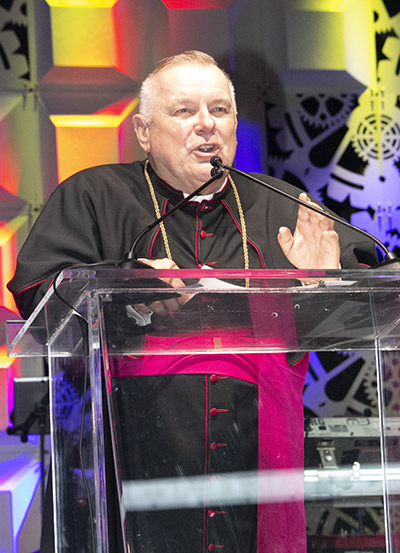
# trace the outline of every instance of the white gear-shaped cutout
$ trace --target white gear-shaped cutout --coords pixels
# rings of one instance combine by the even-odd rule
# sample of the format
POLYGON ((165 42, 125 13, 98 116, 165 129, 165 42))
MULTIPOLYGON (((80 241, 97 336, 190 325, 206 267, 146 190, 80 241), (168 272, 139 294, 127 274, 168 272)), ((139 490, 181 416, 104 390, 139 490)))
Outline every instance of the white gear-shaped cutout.
POLYGON ((316 128, 320 128, 333 127, 344 120, 346 120, 354 107, 354 96, 350 94, 343 94, 337 97, 329 96, 325 97, 320 95, 305 98, 301 98, 298 107, 297 112, 301 120, 306 122, 316 128), (315 110, 307 109, 304 105, 305 100, 316 101, 315 110), (336 106, 340 109, 334 110, 329 108, 329 102, 336 102, 336 106), (343 104, 339 107, 339 103, 343 104))
POLYGON ((386 411, 389 416, 398 416, 400 411, 400 351, 385 351, 381 353, 383 367, 382 368, 386 390, 390 392, 390 396, 388 395, 387 399, 388 405, 386 405, 386 411))
POLYGON ((355 150, 361 158, 366 162, 369 158, 387 160, 392 158, 397 159, 400 157, 400 125, 388 115, 382 114, 379 119, 379 138, 378 135, 378 127, 376 115, 372 114, 364 119, 358 126, 356 131, 352 139, 352 144, 355 150), (380 148, 378 145, 380 141, 380 148))
POLYGON ((368 366, 364 373, 364 379, 363 383, 364 391, 372 407, 377 408, 378 404, 377 385, 377 379, 376 374, 375 363, 368 363, 368 366))
POLYGON ((364 387, 364 380, 370 378, 370 376, 375 369, 375 356, 374 352, 365 351, 361 352, 354 351, 352 352, 343 352, 344 356, 343 361, 327 373, 319 357, 316 353, 310 353, 310 366, 312 370, 307 373, 303 398, 303 405, 318 416, 330 417, 341 416, 345 416, 349 413, 358 413, 361 415, 365 415, 366 410, 370 411, 372 416, 378 416, 377 402, 370 402, 369 400, 372 395, 372 388, 369 389, 367 403, 356 397, 359 390, 364 387), (350 366, 360 359, 364 359, 364 363, 357 376, 349 387, 345 396, 341 401, 335 401, 328 397, 326 392, 326 388, 329 382, 350 366))

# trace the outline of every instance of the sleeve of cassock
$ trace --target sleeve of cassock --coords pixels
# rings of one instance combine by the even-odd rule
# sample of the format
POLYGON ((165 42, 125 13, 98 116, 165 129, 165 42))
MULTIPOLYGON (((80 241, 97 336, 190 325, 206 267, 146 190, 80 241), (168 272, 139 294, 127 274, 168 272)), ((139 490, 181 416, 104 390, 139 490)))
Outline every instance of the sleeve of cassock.
POLYGON ((82 182, 83 176, 76 176, 59 185, 50 197, 43 210, 33 227, 19 254, 14 278, 9 282, 8 287, 13 294, 18 308, 22 316, 26 319, 40 301, 57 275, 63 268, 80 263, 87 264, 102 260, 98 232, 98 227, 96 215, 90 195, 82 182))

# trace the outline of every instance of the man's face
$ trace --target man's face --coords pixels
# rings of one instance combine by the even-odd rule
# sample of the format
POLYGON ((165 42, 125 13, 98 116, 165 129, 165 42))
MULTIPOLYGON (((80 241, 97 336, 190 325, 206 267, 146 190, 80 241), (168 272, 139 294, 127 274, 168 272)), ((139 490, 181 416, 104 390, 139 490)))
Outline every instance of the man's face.
MULTIPOLYGON (((210 161, 211 157, 217 155, 228 165, 232 165, 236 149, 236 132, 237 122, 233 100, 226 76, 215 66, 181 66, 162 69, 157 76, 157 96, 154 101, 150 126, 145 125, 141 116, 136 115, 133 120, 138 139, 143 149, 148 153, 151 164, 158 175, 173 187, 187 193, 191 192, 210 179, 211 166, 210 161)), ((202 193, 209 193, 218 189, 222 181, 217 181, 202 193)))

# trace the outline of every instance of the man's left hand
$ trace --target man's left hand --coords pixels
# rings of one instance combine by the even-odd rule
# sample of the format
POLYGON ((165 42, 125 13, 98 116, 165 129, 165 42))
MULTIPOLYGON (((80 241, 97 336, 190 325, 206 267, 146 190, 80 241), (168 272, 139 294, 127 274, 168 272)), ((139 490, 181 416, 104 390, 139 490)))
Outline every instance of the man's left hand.
MULTIPOLYGON (((283 227, 279 228, 278 241, 285 255, 294 266, 299 269, 339 269, 340 255, 339 238, 334 229, 334 221, 309 209, 301 205, 299 207, 296 229, 293 235, 288 227, 283 227)), ((312 202, 306 193, 301 193, 299 197, 303 201, 320 209, 319 205, 312 202)))

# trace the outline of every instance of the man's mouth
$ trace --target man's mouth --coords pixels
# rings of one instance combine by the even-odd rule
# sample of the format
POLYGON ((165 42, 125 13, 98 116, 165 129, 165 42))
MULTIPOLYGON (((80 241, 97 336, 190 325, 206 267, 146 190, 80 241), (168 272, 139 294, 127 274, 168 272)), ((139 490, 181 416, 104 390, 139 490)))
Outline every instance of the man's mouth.
POLYGON ((198 150, 205 153, 209 153, 214 151, 216 146, 213 144, 209 145, 202 145, 198 147, 198 150))

